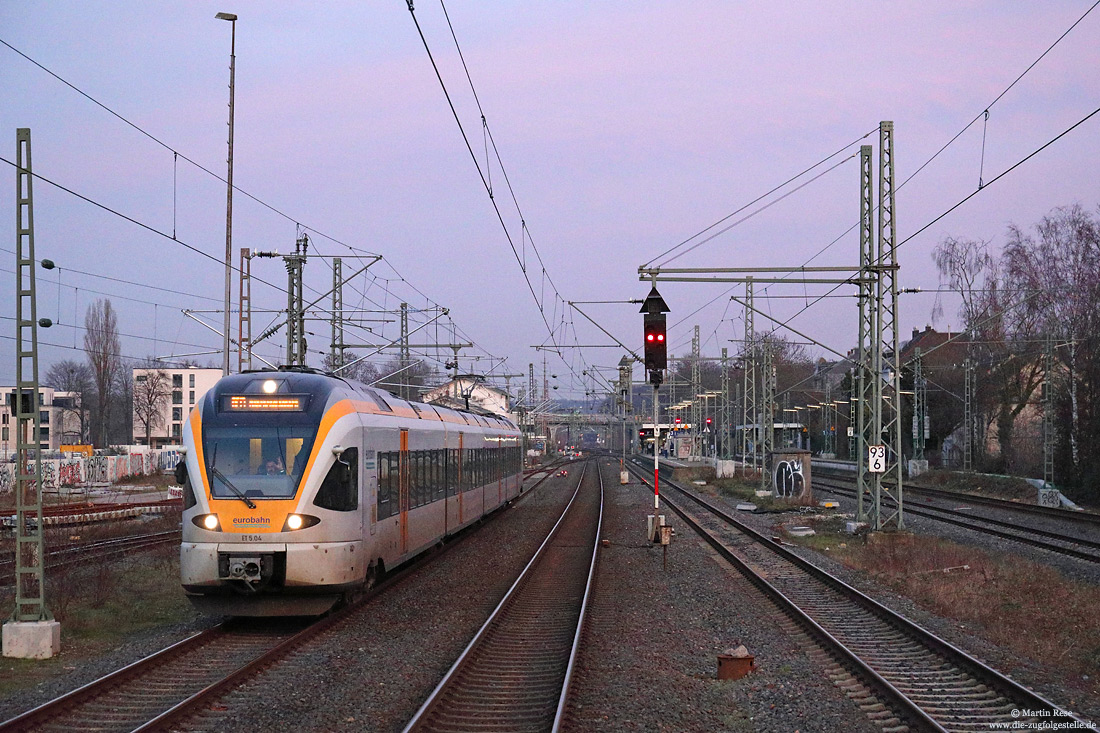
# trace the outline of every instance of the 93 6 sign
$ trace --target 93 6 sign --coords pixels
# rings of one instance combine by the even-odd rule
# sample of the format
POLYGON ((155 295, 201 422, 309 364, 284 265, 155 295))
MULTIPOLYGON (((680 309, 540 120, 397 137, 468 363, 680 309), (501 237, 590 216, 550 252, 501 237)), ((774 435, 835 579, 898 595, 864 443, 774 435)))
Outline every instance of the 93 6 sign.
POLYGON ((886 445, 870 445, 868 448, 868 471, 872 473, 885 473, 886 469, 886 445))

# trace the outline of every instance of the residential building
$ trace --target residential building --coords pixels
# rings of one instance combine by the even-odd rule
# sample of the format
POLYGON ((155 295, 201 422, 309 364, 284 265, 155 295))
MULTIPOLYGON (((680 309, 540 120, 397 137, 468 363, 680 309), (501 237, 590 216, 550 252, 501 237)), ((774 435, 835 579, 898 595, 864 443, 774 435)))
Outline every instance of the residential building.
POLYGON ((194 407, 222 376, 221 368, 165 368, 161 369, 133 368, 133 377, 135 400, 135 414, 133 424, 133 442, 138 445, 146 445, 146 422, 148 422, 149 444, 153 447, 180 443, 184 422, 194 407), (162 373, 163 378, 146 398, 146 404, 151 405, 147 415, 140 415, 140 394, 156 371, 162 373))
POLYGON ((505 390, 486 384, 482 377, 474 375, 462 375, 423 394, 422 401, 459 409, 469 409, 475 411, 482 411, 515 419, 510 413, 510 397, 505 390))
MULTIPOLYGON (((40 425, 39 445, 42 450, 56 451, 64 444, 74 444, 83 442, 82 425, 87 426, 87 411, 82 408, 80 393, 61 391, 48 387, 39 387, 40 425)), ((14 386, 0 387, 3 398, 0 407, 0 450, 5 458, 17 448, 16 421, 12 407, 14 386)))

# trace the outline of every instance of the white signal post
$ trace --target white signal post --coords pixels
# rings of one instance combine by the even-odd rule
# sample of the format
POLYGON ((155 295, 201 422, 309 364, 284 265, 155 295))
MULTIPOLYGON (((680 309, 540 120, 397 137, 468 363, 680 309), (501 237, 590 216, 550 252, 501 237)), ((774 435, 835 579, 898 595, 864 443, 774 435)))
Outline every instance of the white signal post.
POLYGON ((657 393, 661 388, 661 384, 654 384, 653 387, 653 533, 660 532, 658 528, 660 520, 660 515, 656 512, 660 506, 660 497, 661 493, 658 487, 658 481, 660 481, 660 465, 657 461, 659 448, 661 431, 657 428, 657 393))

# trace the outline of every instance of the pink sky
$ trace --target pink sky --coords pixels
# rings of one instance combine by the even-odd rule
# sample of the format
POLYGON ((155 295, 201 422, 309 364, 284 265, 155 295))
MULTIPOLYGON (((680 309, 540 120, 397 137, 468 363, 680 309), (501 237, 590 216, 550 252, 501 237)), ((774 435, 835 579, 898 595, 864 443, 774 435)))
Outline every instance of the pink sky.
MULTIPOLYGON (((897 172, 904 179, 980 112, 1086 10, 1092 2, 944 2, 918 3, 456 3, 448 6, 476 87, 532 236, 563 299, 581 301, 644 297, 636 267, 888 119, 895 121, 897 172)), ((403 1, 385 3, 142 3, 28 3, 0 7, 0 37, 179 151, 224 175, 229 25, 212 17, 218 10, 238 13, 235 183, 292 217, 285 219, 236 195, 233 247, 291 250, 297 221, 384 257, 415 288, 446 308, 483 360, 463 362, 472 371, 490 370, 489 353, 509 360, 497 371, 524 372, 548 336, 442 94, 403 1)), ((60 299, 56 271, 40 278, 40 314, 60 321, 42 340, 72 346, 93 290, 114 294, 126 354, 138 357, 218 348, 219 338, 182 317, 181 309, 215 308, 222 292, 222 266, 44 185, 35 185, 37 255, 62 265, 60 299), (177 296, 80 275, 69 268, 180 290, 177 296)), ((162 230, 172 230, 173 156, 10 51, 0 46, 1 135, 32 127, 35 172, 162 230)), ((1100 115, 909 243, 899 254, 902 286, 936 286, 930 251, 947 234, 1002 242, 1008 223, 1029 226, 1057 205, 1100 205, 1100 115)), ((991 110, 983 175, 988 180, 1099 106, 1100 14, 1092 13, 991 110)), ((858 212, 856 163, 850 161, 804 190, 674 263, 678 266, 798 266, 855 222, 858 212)), ((982 139, 979 123, 898 194, 899 238, 903 239, 977 187, 982 139)), ((177 170, 176 223, 179 238, 218 258, 224 256, 224 184, 182 163, 177 170)), ((698 323, 710 356, 741 334, 740 311, 722 299, 688 319, 683 317, 722 292, 717 286, 668 284, 660 288, 673 310, 672 351, 684 352, 698 323)), ((480 120, 438 4, 417 2, 417 13, 478 157, 485 164, 480 120)), ((794 323, 841 352, 855 343, 855 304, 835 300, 801 316, 794 323)), ((584 394, 584 365, 615 365, 621 350, 569 350, 556 366, 566 394, 584 394)), ((584 308, 626 343, 640 347, 641 324, 636 305, 584 308)), ((547 289, 548 320, 582 345, 608 342, 597 330, 555 304, 547 289)), ((358 285, 379 303, 425 305, 424 296, 398 281, 358 285)), ((903 333, 930 322, 931 294, 904 300, 903 333)), ((492 170, 496 198, 519 247, 519 220, 498 169, 492 170)), ((854 232, 814 264, 851 264, 857 260, 854 232)), ((256 307, 285 308, 285 294, 257 285, 256 307)), ((307 285, 322 291, 332 284, 327 264, 307 267, 307 285)), ((0 273, 2 314, 14 316, 13 275, 0 273)), ((254 271, 275 284, 286 282, 281 264, 267 260, 254 271)), ((8 175, 0 215, 14 221, 14 175, 8 175)), ((76 350, 47 347, 42 362, 82 357, 76 350)), ((796 312, 800 301, 776 300, 767 305, 777 317, 796 312)), ((347 256, 346 247, 317 238, 317 252, 347 256)), ((328 327, 318 323, 309 347, 323 350, 328 327)), ((0 381, 12 380, 11 359, 0 363, 0 381)), ((951 302, 939 328, 956 325, 951 302)), ((394 270, 378 265, 379 276, 395 279, 394 270)))

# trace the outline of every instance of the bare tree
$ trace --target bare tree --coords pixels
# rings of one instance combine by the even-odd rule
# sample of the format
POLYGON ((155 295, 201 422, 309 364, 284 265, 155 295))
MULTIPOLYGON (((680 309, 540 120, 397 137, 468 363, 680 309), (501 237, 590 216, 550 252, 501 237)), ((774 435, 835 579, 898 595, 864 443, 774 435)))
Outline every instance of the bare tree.
POLYGON ((1004 254, 1007 282, 1011 287, 1032 293, 1022 314, 1036 322, 1036 332, 1055 338, 1062 346, 1055 352, 1065 371, 1069 418, 1064 432, 1068 441, 1070 469, 1064 473, 1080 481, 1082 468, 1081 446, 1094 443, 1100 430, 1100 417, 1097 413, 1096 399, 1100 394, 1100 343, 1097 338, 1100 321, 1100 221, 1078 205, 1057 208, 1036 224, 1034 236, 1012 225, 1004 254))
MULTIPOLYGON (((1012 266, 1007 250, 999 259, 990 250, 989 242, 946 237, 934 250, 933 257, 940 272, 941 282, 957 292, 963 300, 958 313, 969 338, 968 355, 975 361, 978 378, 977 403, 988 418, 981 421, 982 427, 995 421, 1000 457, 996 470, 1011 472, 1018 470, 1014 437, 1016 420, 1042 382, 1041 349, 1037 343, 1038 320, 1033 289, 1025 285, 1019 277, 1010 277, 1012 266)), ((984 449, 984 440, 978 435, 978 450, 984 449)))
POLYGON ((140 373, 134 374, 132 390, 133 400, 133 417, 136 424, 141 427, 145 435, 145 445, 151 445, 151 433, 165 424, 165 409, 171 396, 172 389, 170 375, 152 359, 147 359, 140 373))
POLYGON ((121 351, 116 314, 109 299, 101 299, 89 306, 85 318, 84 348, 93 376, 95 392, 95 410, 92 418, 95 431, 95 442, 102 447, 108 446, 108 433, 111 420, 113 399, 122 372, 121 351))
MULTIPOLYGON (((93 393, 93 373, 87 364, 73 360, 65 360, 53 364, 46 373, 45 383, 59 391, 72 393, 77 396, 61 405, 61 429, 63 442, 82 443, 88 439, 88 412, 87 403, 93 393), (76 427, 74 431, 70 426, 76 427)), ((55 398, 55 405, 59 401, 55 398)))
POLYGON ((347 367, 334 373, 343 378, 368 383, 372 382, 382 375, 376 365, 366 360, 356 361, 359 357, 353 351, 346 351, 341 363, 338 357, 334 360, 331 354, 327 354, 323 361, 323 368, 328 371, 334 371, 344 364, 351 364, 347 367))

